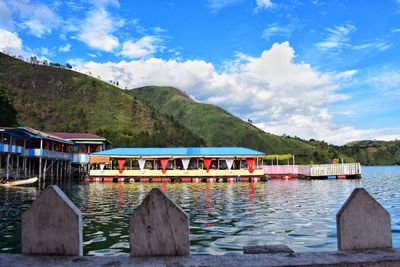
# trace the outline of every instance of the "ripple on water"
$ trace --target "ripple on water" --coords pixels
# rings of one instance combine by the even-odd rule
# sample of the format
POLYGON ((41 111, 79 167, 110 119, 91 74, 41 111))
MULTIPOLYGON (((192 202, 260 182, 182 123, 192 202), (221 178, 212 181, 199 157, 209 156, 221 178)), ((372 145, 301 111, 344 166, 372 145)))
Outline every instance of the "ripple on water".
MULTIPOLYGON (((274 244, 285 244, 297 251, 312 251, 335 250, 337 245, 335 215, 355 187, 365 187, 391 214, 392 223, 393 245, 400 247, 400 167, 363 167, 363 180, 320 180, 312 181, 290 180, 271 180, 266 183, 250 184, 246 183, 228 184, 134 184, 105 184, 101 183, 79 184, 61 184, 59 185, 83 213, 84 255, 118 255, 129 256, 128 219, 153 186, 161 187, 190 217, 190 238, 192 254, 240 254, 243 246, 274 244)), ((20 218, 23 211, 27 209, 40 192, 35 188, 0 188, 0 252, 20 253, 20 218)))

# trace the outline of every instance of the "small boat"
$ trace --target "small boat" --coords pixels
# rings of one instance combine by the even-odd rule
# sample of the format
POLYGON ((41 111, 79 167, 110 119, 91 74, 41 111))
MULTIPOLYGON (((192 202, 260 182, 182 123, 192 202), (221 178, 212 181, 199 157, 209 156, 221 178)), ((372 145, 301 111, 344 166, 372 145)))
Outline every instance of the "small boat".
POLYGON ((0 183, 0 186, 11 187, 9 186, 14 186, 27 185, 35 183, 38 179, 37 177, 32 177, 34 178, 25 179, 21 180, 11 181, 4 183, 0 183))

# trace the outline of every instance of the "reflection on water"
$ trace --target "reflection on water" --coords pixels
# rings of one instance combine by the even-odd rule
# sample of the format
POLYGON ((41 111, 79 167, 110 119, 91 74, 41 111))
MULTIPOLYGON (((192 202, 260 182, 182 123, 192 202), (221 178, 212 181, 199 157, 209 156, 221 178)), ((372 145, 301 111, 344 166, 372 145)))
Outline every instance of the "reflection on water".
MULTIPOLYGON (((320 180, 310 181, 294 180, 290 181, 272 180, 266 183, 208 184, 111 184, 95 183, 85 184, 67 183, 59 185, 83 213, 84 255, 129 255, 128 218, 154 185, 159 187, 180 205, 190 217, 190 227, 191 249, 193 254, 217 254, 240 253, 243 245, 286 244, 297 251, 336 250, 336 228, 335 215, 341 206, 355 187, 364 187, 389 210, 392 220, 393 243, 395 247, 400 247, 400 167, 364 167, 362 180, 320 180)), ((20 253, 20 215, 38 195, 37 188, 0 188, 0 252, 20 253)))

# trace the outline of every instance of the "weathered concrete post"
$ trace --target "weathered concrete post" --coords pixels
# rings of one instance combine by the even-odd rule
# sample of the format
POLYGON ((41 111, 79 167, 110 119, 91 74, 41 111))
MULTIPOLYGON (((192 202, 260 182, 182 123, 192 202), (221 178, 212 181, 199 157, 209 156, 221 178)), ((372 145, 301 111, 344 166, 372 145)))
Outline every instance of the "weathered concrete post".
POLYGON ((129 222, 130 256, 179 256, 190 255, 189 226, 188 217, 182 209, 165 195, 159 188, 154 188, 145 198, 141 204, 134 212, 131 216, 129 222))
POLYGON ((81 213, 77 207, 72 203, 59 187, 55 186, 48 186, 43 192, 22 215, 22 253, 30 255, 53 255, 76 256, 82 256, 82 218, 81 213))
POLYGON ((349 197, 337 214, 337 228, 338 250, 375 249, 386 248, 392 248, 391 224, 390 215, 364 188, 356 188, 349 197))

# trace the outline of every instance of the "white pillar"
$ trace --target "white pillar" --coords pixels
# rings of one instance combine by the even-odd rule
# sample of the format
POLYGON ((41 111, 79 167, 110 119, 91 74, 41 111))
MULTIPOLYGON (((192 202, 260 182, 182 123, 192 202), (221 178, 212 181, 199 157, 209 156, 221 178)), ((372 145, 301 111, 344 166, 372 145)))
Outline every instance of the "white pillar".
POLYGON ((42 177, 42 158, 40 155, 39 160, 39 181, 42 177))
MULTIPOLYGON (((39 181, 42 177, 42 157, 40 154, 39 159, 39 181)), ((43 139, 41 139, 40 142, 40 148, 42 154, 43 151, 43 139)))
POLYGON ((20 172, 19 167, 19 163, 20 159, 19 161, 20 155, 19 157, 18 153, 16 153, 17 160, 16 173, 16 177, 14 178, 19 179, 19 170, 20 172))
POLYGON ((45 159, 44 167, 43 172, 43 180, 47 179, 46 178, 47 164, 47 159, 45 159))
POLYGON ((56 160, 56 165, 57 163, 56 170, 56 177, 58 181, 59 175, 59 162, 60 161, 56 160))
POLYGON ((8 181, 9 177, 9 165, 10 153, 7 154, 6 165, 6 178, 8 181))

